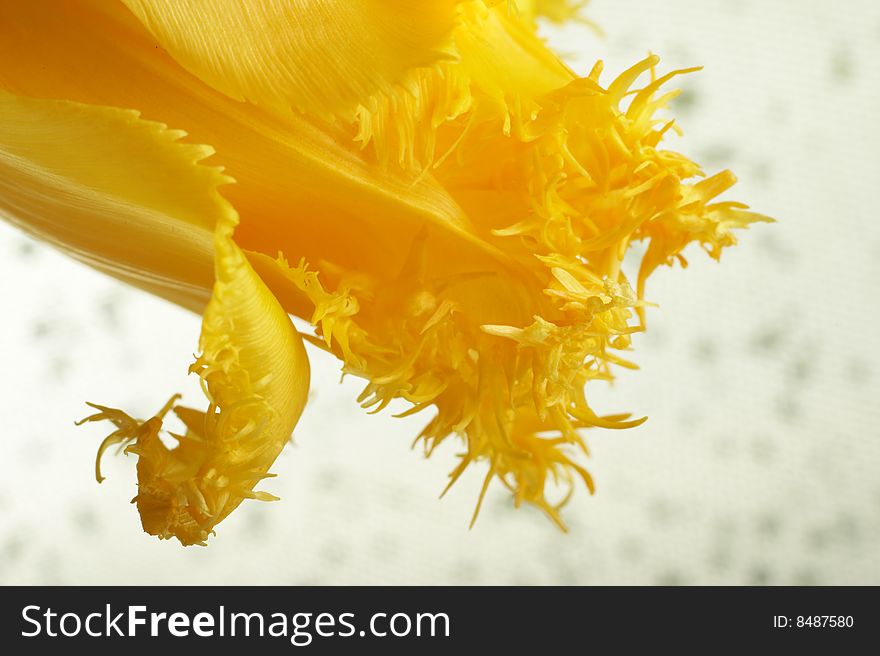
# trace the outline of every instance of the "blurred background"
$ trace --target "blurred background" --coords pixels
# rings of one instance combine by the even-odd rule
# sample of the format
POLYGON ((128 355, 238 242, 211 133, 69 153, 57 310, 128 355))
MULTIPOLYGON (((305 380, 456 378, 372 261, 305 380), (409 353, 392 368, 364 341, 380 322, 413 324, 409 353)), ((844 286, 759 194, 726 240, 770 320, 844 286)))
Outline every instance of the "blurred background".
POLYGON ((686 133, 666 144, 700 161, 709 173, 730 166, 741 179, 731 196, 780 221, 754 227, 716 265, 695 248, 688 271, 662 270, 652 278, 647 295, 661 306, 649 313, 649 332, 635 338, 638 372, 623 371, 613 388, 593 387, 593 406, 604 412, 631 411, 651 418, 637 430, 589 433, 590 467, 599 491, 592 498, 582 489, 565 510, 571 533, 562 534, 534 508, 514 510, 507 492, 493 484, 474 530, 467 527, 484 472, 474 467, 441 502, 437 498, 455 461, 451 445, 427 460, 408 447, 426 419, 366 415, 356 404, 360 381, 339 381, 338 361, 312 350, 313 396, 295 435, 297 445, 284 451, 264 488, 282 497, 281 503, 248 503, 223 523, 208 548, 185 548, 144 535, 130 499, 136 494, 135 459, 107 454, 101 487, 93 479, 94 454, 106 431, 102 425, 74 428, 90 399, 149 416, 177 389, 192 403, 201 402, 197 384, 184 373, 198 338, 200 318, 86 269, 0 223, 0 399, 4 474, 0 479, 0 584, 880 584, 880 311, 874 281, 880 278, 880 224, 874 215, 880 182, 880 4, 867 0, 827 2, 784 0, 592 0, 586 14, 607 33, 602 39, 585 26, 545 27, 547 38, 583 74, 600 58, 606 60, 604 83, 650 51, 662 56, 661 71, 701 64, 705 70, 677 80, 684 92, 671 109, 686 133))

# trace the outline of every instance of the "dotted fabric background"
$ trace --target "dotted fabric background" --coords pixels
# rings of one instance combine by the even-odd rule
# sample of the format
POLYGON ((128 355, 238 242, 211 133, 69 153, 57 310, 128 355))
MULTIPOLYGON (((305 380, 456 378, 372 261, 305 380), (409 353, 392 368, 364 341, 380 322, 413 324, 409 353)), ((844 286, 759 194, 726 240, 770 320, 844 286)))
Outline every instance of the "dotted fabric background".
POLYGON ((103 486, 93 480, 93 460, 104 426, 73 428, 91 399, 148 416, 178 389, 191 404, 202 403, 196 383, 184 375, 198 340, 199 318, 104 277, 0 224, 0 405, 3 475, 0 479, 0 583, 555 584, 880 584, 880 359, 876 281, 880 276, 880 222, 876 218, 880 162, 880 4, 867 0, 819 1, 771 0, 594 0, 588 12, 608 33, 603 40, 582 26, 545 31, 581 73, 602 57, 607 81, 650 51, 662 55, 661 71, 702 63, 706 70, 677 80, 685 92, 672 109, 686 135, 667 144, 701 162, 709 173, 730 166, 741 179, 731 196, 780 221, 752 228, 718 265, 694 248, 688 270, 661 270, 650 283, 649 331, 635 340, 639 372, 623 372, 614 388, 593 387, 594 406, 605 412, 632 411, 651 419, 638 430, 588 433, 596 496, 581 489, 566 510, 567 536, 533 509, 514 510, 506 492, 493 484, 475 529, 466 528, 484 471, 472 470, 441 502, 436 499, 455 461, 451 445, 428 461, 407 447, 426 419, 366 415, 355 403, 360 381, 339 382, 338 362, 312 350, 313 396, 294 438, 273 469, 279 476, 262 486, 283 499, 281 503, 247 503, 222 524, 208 548, 182 548, 144 535, 130 500, 136 493, 133 457, 107 456, 103 486))

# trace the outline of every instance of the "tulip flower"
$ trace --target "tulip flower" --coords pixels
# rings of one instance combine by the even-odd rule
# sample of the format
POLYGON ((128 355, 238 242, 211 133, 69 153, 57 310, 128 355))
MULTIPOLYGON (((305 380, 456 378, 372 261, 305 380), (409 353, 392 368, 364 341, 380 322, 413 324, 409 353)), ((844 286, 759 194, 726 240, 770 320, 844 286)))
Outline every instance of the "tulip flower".
MULTIPOLYGON (((735 241, 734 230, 765 219, 738 203, 716 199, 736 181, 729 171, 705 177, 697 163, 660 145, 675 123, 661 116, 675 91, 664 91, 671 78, 694 69, 657 74, 658 58, 650 55, 607 83, 600 64, 579 77, 536 35, 536 18, 568 19, 576 2, 468 0, 121 0, 33 0, 0 4, 0 215, 35 237, 118 279, 204 315, 198 356, 190 371, 200 377, 208 403, 203 411, 178 405, 176 395, 152 418, 137 420, 121 410, 100 405, 87 420, 109 420, 115 428, 98 452, 117 444, 138 457, 138 507, 145 532, 189 544, 202 543, 242 500, 274 498, 255 489, 289 439, 307 399, 309 369, 303 339, 340 358, 344 371, 367 381, 359 402, 377 412, 397 398, 433 415, 417 439, 427 453, 452 440, 462 449, 449 486, 473 463, 486 471, 482 493, 496 479, 510 490, 516 503, 534 503, 562 527, 560 508, 579 481, 594 489, 581 461, 587 452, 581 428, 631 428, 644 420, 594 411, 584 390, 587 382, 611 380, 619 367, 630 367, 631 336, 644 328, 645 280, 660 266, 684 261, 683 248, 696 241, 714 258, 735 241), (169 411, 187 426, 175 449, 158 439, 169 411), (620 264, 634 242, 646 242, 638 274, 630 281, 620 264), (298 334, 288 315, 310 320, 315 334, 298 334)), ((157 391, 157 407, 174 389, 157 391)))

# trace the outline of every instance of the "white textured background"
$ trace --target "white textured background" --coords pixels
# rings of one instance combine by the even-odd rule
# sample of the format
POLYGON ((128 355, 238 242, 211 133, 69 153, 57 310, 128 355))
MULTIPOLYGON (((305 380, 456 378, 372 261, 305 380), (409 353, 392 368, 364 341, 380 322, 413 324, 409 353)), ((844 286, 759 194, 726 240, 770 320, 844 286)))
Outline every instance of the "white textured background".
POLYGON ((880 584, 880 313, 875 283, 880 276, 880 222, 876 215, 880 173, 880 5, 870 0, 668 0, 594 0, 589 13, 608 33, 603 41, 584 28, 546 31, 552 41, 584 73, 597 57, 607 60, 605 81, 651 51, 663 56, 662 70, 703 63, 705 71, 678 81, 686 91, 673 110, 687 134, 672 144, 713 171, 730 166, 741 178, 733 197, 779 219, 778 225, 754 227, 717 265, 693 251, 689 271, 660 271, 648 291, 661 307, 649 314, 649 332, 635 340, 641 372, 625 372, 613 389, 594 388, 595 405, 604 411, 633 410, 652 419, 637 430, 589 434, 597 496, 580 493, 566 510, 572 533, 562 535, 534 509, 513 510, 506 493, 493 486, 475 530, 466 528, 483 473, 474 470, 442 501, 435 500, 453 463, 451 446, 428 462, 407 447, 424 420, 365 415, 355 404, 359 381, 338 384, 338 362, 314 352, 313 398, 296 432, 297 446, 284 451, 266 488, 284 498, 279 504, 246 504, 225 522, 208 548, 185 548, 144 535, 129 499, 135 495, 134 460, 107 455, 104 485, 94 483, 93 460, 104 426, 75 429, 71 421, 86 414, 85 399, 123 407, 148 416, 175 390, 183 389, 192 404, 200 400, 196 384, 184 375, 198 338, 199 318, 94 273, 0 224, 0 419, 3 475, 0 479, 0 583, 316 583, 482 583, 880 584))

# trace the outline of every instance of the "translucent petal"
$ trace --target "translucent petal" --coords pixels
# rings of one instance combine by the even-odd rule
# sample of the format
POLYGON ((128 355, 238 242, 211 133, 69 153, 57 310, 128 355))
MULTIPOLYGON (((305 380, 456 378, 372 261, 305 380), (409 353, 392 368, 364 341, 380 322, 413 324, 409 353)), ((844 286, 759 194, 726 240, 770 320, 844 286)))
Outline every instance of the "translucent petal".
POLYGON ((504 260, 503 255, 483 240, 454 199, 429 176, 417 181, 407 172, 382 169, 366 159, 352 129, 343 123, 331 124, 295 113, 280 117, 217 92, 177 64, 123 5, 99 0, 31 0, 27 2, 0 3, 0 87, 19 95, 73 100, 85 103, 138 109, 144 117, 186 130, 193 142, 213 144, 217 151, 216 159, 238 183, 223 191, 242 218, 235 237, 242 247, 275 257, 280 249, 291 257, 354 267, 381 277, 393 276, 401 266, 415 234, 426 225, 434 226, 437 240, 460 253, 467 266, 486 266, 485 260, 504 260), (362 248, 364 242, 375 244, 376 248, 362 248))
MULTIPOLYGON (((673 122, 660 115, 673 93, 659 90, 679 71, 657 75, 658 57, 649 56, 604 85, 599 61, 587 77, 578 77, 535 35, 535 16, 566 17, 576 3, 548 0, 521 3, 503 0, 461 2, 450 40, 435 35, 457 58, 439 61, 431 38, 423 41, 426 66, 383 67, 380 61, 369 79, 353 68, 351 80, 339 78, 340 66, 371 35, 384 39, 380 11, 357 20, 372 28, 334 45, 334 57, 305 62, 322 74, 302 81, 293 62, 324 51, 326 37, 369 3, 356 1, 310 26, 293 45, 293 32, 272 27, 296 24, 303 16, 272 14, 281 4, 242 3, 232 12, 243 32, 208 5, 138 3, 147 30, 123 5, 95 0, 37 0, 0 4, 0 87, 20 93, 141 109, 146 117, 186 129, 196 141, 213 144, 238 184, 223 189, 242 217, 235 239, 283 306, 312 321, 316 334, 309 339, 344 360, 344 369, 367 380, 360 402, 374 412, 403 397, 417 411, 434 405, 436 413, 419 437, 427 453, 458 435, 465 442, 451 481, 477 462, 522 501, 536 504, 561 525, 554 484, 567 490, 592 480, 578 462, 587 452, 579 428, 630 428, 643 420, 594 412, 583 389, 587 382, 613 380, 618 367, 630 368, 631 335, 644 328, 644 279, 659 266, 682 260, 686 245, 698 242, 713 258, 735 242, 734 230, 765 218, 716 197, 734 181, 727 171, 697 183, 703 172, 695 162, 660 147, 673 122), (621 267, 624 253, 637 240, 648 242, 634 291, 621 267), (288 112, 293 92, 300 93, 308 113, 288 112), (202 41, 196 18, 208 18, 207 38, 202 41)), ((175 408, 188 427, 177 457, 162 451, 140 461, 146 479, 186 481, 175 517, 197 526, 185 539, 194 540, 225 511, 229 498, 212 498, 199 472, 206 436, 222 433, 217 413, 175 408)), ((101 409, 118 427, 108 440, 144 452, 162 417, 138 421, 101 409)), ((166 497, 142 497, 141 510, 157 534, 169 533, 166 497)), ((258 411, 238 418, 233 439, 261 433, 267 422, 258 411)), ((206 376, 226 359, 219 354, 198 366, 212 399, 221 398, 206 376)), ((217 246, 244 272, 240 251, 223 235, 217 246)), ((401 3, 400 19, 419 21, 406 12, 417 5, 428 14, 443 3, 401 3)), ((337 4, 311 2, 304 17, 337 4)), ((101 253, 104 244, 86 241, 82 253, 101 253)), ((401 44, 375 43, 376 57, 401 44)), ((101 265, 121 269, 113 255, 101 265)), ((239 497, 266 497, 244 489, 239 497)))
POLYGON ((178 142, 183 132, 166 129, 162 124, 141 120, 135 111, 85 105, 74 102, 30 99, 0 91, 0 211, 10 222, 71 255, 116 276, 191 307, 203 306, 212 283, 212 229, 228 205, 214 189, 229 180, 219 169, 194 165, 212 153, 210 148, 178 142))
POLYGON ((204 414, 188 408, 174 408, 189 429, 171 452, 153 434, 133 442, 139 456, 138 469, 139 492, 136 499, 145 531, 161 538, 177 538, 184 545, 204 542, 217 525, 245 499, 273 500, 272 494, 254 491, 289 440, 304 407, 309 386, 309 365, 302 341, 283 308, 254 271, 241 251, 232 240, 233 220, 218 224, 217 239, 216 281, 211 300, 205 313, 200 344, 201 354, 190 370, 201 377, 210 404, 204 414))
POLYGON ((390 90, 410 69, 435 63, 445 57, 442 50, 454 25, 458 0, 433 0, 424 3, 407 0, 217 0, 210 2, 151 0, 123 0, 130 9, 182 65, 215 88, 236 99, 268 107, 323 113, 352 111, 373 94, 390 90))
POLYGON ((304 406, 309 384, 309 368, 302 341, 286 313, 231 238, 239 217, 216 188, 232 181, 218 169, 200 164, 212 149, 180 142, 183 133, 140 118, 136 112, 64 101, 31 99, 0 92, 0 208, 5 216, 32 234, 124 278, 132 277, 151 290, 198 300, 197 292, 211 285, 211 262, 214 267, 213 293, 204 315, 199 357, 190 370, 201 377, 209 402, 206 413, 174 407, 175 397, 155 416, 142 422, 119 410, 100 405, 88 421, 110 420, 117 429, 100 445, 99 456, 112 444, 122 444, 138 457, 138 505, 145 531, 163 538, 177 537, 183 544, 203 543, 215 526, 246 498, 269 499, 253 489, 285 446, 304 406), (159 438, 163 416, 173 409, 184 418, 189 430, 170 451, 159 438))

